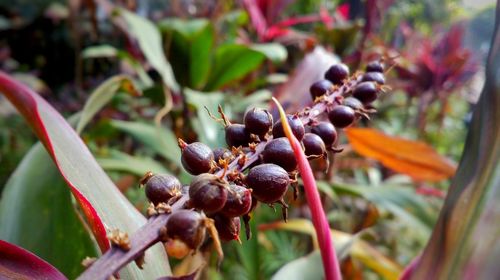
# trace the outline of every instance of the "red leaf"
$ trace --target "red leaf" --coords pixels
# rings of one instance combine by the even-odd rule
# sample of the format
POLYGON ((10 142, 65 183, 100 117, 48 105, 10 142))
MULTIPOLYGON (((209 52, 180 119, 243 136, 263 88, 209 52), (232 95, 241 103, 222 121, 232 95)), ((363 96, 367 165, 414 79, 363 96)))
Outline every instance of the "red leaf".
POLYGON ((30 252, 7 242, 0 240, 0 279, 48 279, 52 280, 67 279, 64 275, 51 265, 30 252))

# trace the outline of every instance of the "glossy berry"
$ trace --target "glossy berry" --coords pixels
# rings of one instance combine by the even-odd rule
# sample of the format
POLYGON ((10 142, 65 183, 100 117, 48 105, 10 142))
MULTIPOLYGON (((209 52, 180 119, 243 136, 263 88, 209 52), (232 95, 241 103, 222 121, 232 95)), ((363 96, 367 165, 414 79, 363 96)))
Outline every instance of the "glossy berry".
POLYGON ((379 72, 383 73, 384 69, 384 68, 383 64, 379 61, 370 61, 366 66, 366 72, 379 72))
POLYGON ((268 133, 271 128, 273 123, 273 119, 271 114, 267 110, 259 108, 253 108, 245 113, 244 120, 245 126, 249 132, 259 136, 262 140, 267 133, 268 133))
POLYGON ((193 175, 197 175, 203 173, 209 172, 212 168, 214 157, 212 150, 206 145, 200 142, 195 142, 186 146, 182 149, 182 153, 181 160, 183 166, 189 173, 193 175))
POLYGON ((267 144, 262 153, 263 161, 266 163, 273 163, 279 165, 287 171, 291 171, 295 170, 297 166, 297 162, 293 151, 287 138, 277 138, 272 140, 267 144))
POLYGON ((305 151, 304 151, 307 156, 320 156, 324 154, 326 150, 325 144, 321 138, 317 135, 313 133, 306 133, 302 141, 305 151))
POLYGON ((156 205, 162 202, 166 203, 172 198, 177 195, 181 194, 181 190, 182 186, 178 179, 172 175, 162 174, 156 174, 158 175, 153 175, 148 178, 143 183, 145 186, 145 194, 149 201, 156 205))
POLYGON ((361 81, 363 82, 368 81, 372 81, 382 85, 383 84, 385 84, 385 78, 383 73, 377 72, 365 72, 367 73, 363 74, 361 81))
POLYGON ((349 69, 346 64, 340 63, 339 64, 335 64, 330 67, 325 73, 324 77, 331 82, 336 85, 338 85, 342 84, 343 80, 347 79, 349 75, 349 69))
POLYGON ((350 125, 354 122, 355 118, 355 112, 352 108, 342 105, 338 105, 332 110, 328 113, 328 116, 331 123, 336 127, 340 128, 344 128, 350 125))
POLYGON ((225 129, 225 138, 226 142, 229 147, 238 147, 240 146, 244 147, 248 146, 249 142, 251 142, 250 135, 245 126, 241 124, 229 124, 225 129))
POLYGON ((203 222, 205 218, 203 215, 195 211, 191 210, 179 209, 181 210, 177 210, 171 214, 166 224, 168 238, 171 239, 179 240, 186 244, 190 249, 197 249, 201 244, 205 238, 205 233, 206 231, 203 222))
POLYGON ((343 100, 343 105, 347 106, 351 108, 356 111, 357 110, 362 110, 364 107, 362 102, 358 99, 354 97, 348 97, 343 100))
POLYGON ((377 87, 375 83, 373 82, 362 82, 357 85, 356 86, 353 91, 353 97, 359 99, 362 103, 367 104, 371 103, 372 102, 377 99, 377 87))
POLYGON ((312 84, 310 88, 310 91, 312 99, 315 100, 316 98, 328 93, 331 89, 332 89, 333 85, 329 80, 321 80, 312 84))
POLYGON ((319 136, 327 147, 330 147, 336 142, 337 138, 337 132, 335 128, 331 123, 327 122, 319 122, 319 123, 315 125, 311 128, 311 132, 319 136))
POLYGON ((239 217, 235 217, 231 218, 221 215, 215 215, 213 218, 216 229, 219 236, 220 240, 228 242, 234 240, 239 240, 239 237, 241 226, 239 217))
MULTIPOLYGON (((301 141, 305 133, 305 129, 303 124, 299 117, 294 115, 287 115, 287 120, 290 126, 293 133, 298 140, 301 141)), ((286 136, 284 132, 283 127, 281 120, 280 120, 274 124, 272 132, 274 138, 278 138, 286 136)))
POLYGON ((217 148, 213 150, 214 158, 215 162, 217 163, 221 160, 231 160, 233 157, 232 152, 225 148, 217 148))
POLYGON ((190 185, 189 192, 189 202, 191 206, 197 209, 205 211, 207 213, 213 213, 218 211, 222 209, 226 203, 228 192, 228 184, 224 180, 213 174, 204 173, 195 177, 192 181, 190 185))
POLYGON ((241 216, 249 212, 252 206, 252 202, 251 191, 243 186, 235 185, 230 185, 228 192, 227 199, 225 204, 220 213, 228 217, 234 217, 241 216))
POLYGON ((288 173, 284 169, 277 165, 273 164, 261 164, 251 169, 246 178, 246 182, 249 188, 251 188, 253 196, 259 201, 266 203, 273 203, 281 200, 286 192, 288 185, 290 181, 288 173))

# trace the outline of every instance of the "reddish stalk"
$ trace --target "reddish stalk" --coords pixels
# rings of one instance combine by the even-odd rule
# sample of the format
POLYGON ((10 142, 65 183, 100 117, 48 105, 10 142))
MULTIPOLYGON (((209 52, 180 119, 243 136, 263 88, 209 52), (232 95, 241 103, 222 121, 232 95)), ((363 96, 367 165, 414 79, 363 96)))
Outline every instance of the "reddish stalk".
POLYGON ((273 99, 279 111, 285 134, 290 143, 298 162, 298 169, 303 181, 307 201, 311 212, 313 225, 314 225, 320 249, 326 280, 338 280, 342 279, 340 268, 331 236, 330 228, 319 195, 313 173, 306 156, 303 151, 300 143, 292 132, 284 111, 279 102, 273 97, 273 99))

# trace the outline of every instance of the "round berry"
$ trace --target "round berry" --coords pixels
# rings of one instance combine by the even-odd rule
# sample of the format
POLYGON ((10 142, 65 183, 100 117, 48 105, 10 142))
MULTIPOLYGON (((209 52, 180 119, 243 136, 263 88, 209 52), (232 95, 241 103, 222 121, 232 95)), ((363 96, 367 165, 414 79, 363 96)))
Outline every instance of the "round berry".
MULTIPOLYGON (((305 129, 303 124, 299 117, 295 115, 287 115, 287 120, 291 128, 292 132, 299 141, 301 141, 305 133, 305 129)), ((281 120, 280 120, 274 124, 272 131, 273 137, 276 138, 284 137, 286 136, 284 132, 283 127, 281 120)))
POLYGON ((251 188, 253 196, 259 201, 266 203, 273 203, 282 199, 286 191, 290 181, 288 173, 284 169, 277 165, 273 164, 263 164, 255 167, 250 170, 246 178, 246 182, 249 188, 251 188))
POLYGON ((336 85, 338 85, 342 84, 343 80, 347 79, 349 75, 349 69, 346 64, 340 63, 339 64, 335 64, 330 67, 325 73, 324 77, 331 82, 336 85))
POLYGON ((328 116, 331 123, 336 127, 340 128, 344 128, 350 125, 354 122, 355 118, 355 112, 352 108, 342 105, 338 105, 332 110, 328 113, 328 116))
POLYGON ((363 104, 359 99, 352 97, 348 97, 343 100, 343 105, 347 106, 351 108, 356 111, 356 110, 360 110, 363 109, 363 104))
POLYGON ((217 148, 213 150, 214 158, 215 162, 218 163, 220 159, 221 160, 231 160, 233 156, 233 154, 228 149, 224 148, 217 148))
POLYGON ((192 210, 181 209, 177 210, 170 215, 168 220, 166 224, 167 231, 167 235, 169 239, 179 240, 186 244, 190 249, 197 249, 201 244, 205 238, 205 228, 203 224, 204 219, 205 219, 203 215, 197 212, 192 210))
POLYGON ((379 61, 370 61, 366 66, 366 72, 381 72, 381 74, 384 70, 384 67, 382 63, 379 61))
POLYGON ((191 206, 197 209, 202 210, 206 213, 213 213, 218 211, 222 209, 226 203, 228 192, 228 184, 224 180, 213 174, 208 173, 204 173, 199 175, 194 178, 190 185, 189 192, 189 202, 191 206))
POLYGON ((182 185, 177 178, 171 175, 165 174, 156 174, 158 175, 153 175, 148 178, 143 183, 145 186, 145 194, 149 201, 156 205, 162 202, 166 203, 172 198, 177 195, 181 194, 182 185))
POLYGON ((269 131, 273 123, 273 119, 271 114, 267 110, 259 108, 253 108, 245 113, 244 120, 245 126, 249 132, 259 136, 262 139, 269 131))
POLYGON ((235 217, 231 218, 221 215, 215 215, 213 218, 216 229, 219 236, 220 240, 228 242, 234 240, 239 240, 239 235, 241 227, 240 221, 239 217, 235 217))
POLYGON ((277 138, 272 140, 267 144, 262 153, 263 161, 266 163, 273 163, 279 165, 287 171, 291 171, 295 170, 297 166, 297 162, 293 151, 287 138, 277 138))
POLYGON ((212 150, 206 145, 200 142, 195 142, 186 146, 182 149, 182 153, 181 160, 183 166, 189 173, 193 175, 197 175, 203 173, 209 172, 212 168, 214 157, 212 150))
POLYGON ((324 154, 326 150, 325 144, 321 138, 321 137, 313 133, 306 133, 302 141, 303 145, 304 145, 305 151, 304 151, 307 156, 320 156, 324 154))
POLYGON ((328 147, 332 146, 336 141, 337 139, 337 132, 335 128, 331 123, 327 122, 319 122, 319 123, 315 125, 311 128, 311 132, 319 136, 323 140, 324 144, 328 147))
POLYGON ((220 212, 222 214, 229 217, 234 217, 241 216, 249 212, 252 205, 251 191, 243 186, 235 185, 230 185, 228 192, 226 203, 220 212))
POLYGON ((372 102, 377 99, 377 87, 375 83, 373 82, 362 82, 357 85, 356 86, 353 91, 353 97, 359 99, 362 103, 367 104, 371 103, 372 102))
POLYGON ((237 147, 241 146, 244 147, 248 146, 249 142, 251 141, 250 134, 247 130, 245 126, 241 124, 231 124, 225 127, 225 138, 226 142, 229 147, 237 147))
POLYGON ((383 85, 381 84, 385 84, 385 78, 383 73, 377 72, 365 72, 367 73, 363 74, 361 81, 363 82, 368 81, 376 82, 377 83, 383 85))
POLYGON ((316 98, 328 93, 330 89, 334 86, 333 85, 329 80, 321 80, 312 84, 310 88, 310 91, 312 99, 315 100, 316 98))

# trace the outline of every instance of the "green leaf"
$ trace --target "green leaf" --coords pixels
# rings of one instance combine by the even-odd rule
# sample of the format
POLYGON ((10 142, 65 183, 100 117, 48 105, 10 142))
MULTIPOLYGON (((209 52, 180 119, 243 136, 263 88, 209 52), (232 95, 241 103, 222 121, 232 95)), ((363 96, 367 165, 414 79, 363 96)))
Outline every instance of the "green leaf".
POLYGON ((291 279, 302 280, 316 280, 324 279, 324 272, 322 264, 321 257, 319 250, 317 250, 312 253, 306 256, 300 258, 288 263, 279 270, 271 279, 274 280, 287 280, 291 279))
POLYGON ((28 153, 11 176, 4 189, 0 206, 0 239, 10 242, 32 252, 57 268, 70 279, 76 278, 85 268, 79 264, 87 256, 97 256, 98 251, 77 215, 71 201, 71 195, 65 183, 51 159, 39 142, 28 153))
POLYGON ((124 75, 118 75, 108 79, 97 87, 86 102, 82 110, 80 118, 76 128, 77 133, 81 133, 82 130, 95 115, 98 112, 106 105, 119 90, 123 88, 130 93, 134 94, 138 94, 138 92, 133 85, 133 81, 128 77, 124 75))
POLYGON ((264 44, 255 44, 251 45, 251 49, 255 50, 262 53, 263 54, 270 60, 275 63, 279 63, 284 62, 287 58, 288 54, 286 49, 283 45, 276 43, 268 43, 264 44))
POLYGON ((111 57, 116 57, 118 53, 118 50, 114 47, 110 45, 100 45, 96 46, 91 46, 84 49, 81 54, 83 58, 92 58, 111 57))
POLYGON ((115 150, 110 151, 110 157, 97 158, 97 161, 103 169, 110 171, 121 171, 130 173, 139 176, 143 176, 146 172, 150 171, 154 173, 169 174, 170 172, 168 171, 159 163, 150 158, 134 156, 115 150))
POLYGON ((174 163, 178 166, 182 166, 180 161, 181 153, 178 147, 177 140, 173 132, 166 128, 158 129, 155 125, 138 122, 132 122, 113 120, 110 122, 113 127, 130 135, 147 146, 160 155, 174 163))
POLYGON ((500 233, 500 122, 500 59, 500 7, 497 3, 495 28, 486 67, 486 78, 483 90, 479 100, 475 107, 466 142, 463 155, 430 240, 415 268, 410 279, 458 279, 462 278, 471 279, 496 279, 500 273, 500 267, 497 262, 500 257, 500 248, 498 240, 500 233))
POLYGON ((162 40, 160 32, 154 24, 146 18, 139 16, 124 9, 118 9, 118 14, 125 20, 129 27, 128 32, 136 38, 142 51, 144 54, 147 60, 156 71, 161 75, 164 82, 168 87, 174 90, 178 90, 179 87, 174 77, 172 67, 165 57, 162 45, 162 40))
POLYGON ((214 66, 211 72, 210 77, 205 87, 205 91, 213 91, 219 89, 223 86, 225 86, 242 78, 259 67, 266 57, 260 52, 251 49, 243 45, 233 44, 229 44, 220 47, 216 50, 214 66))

